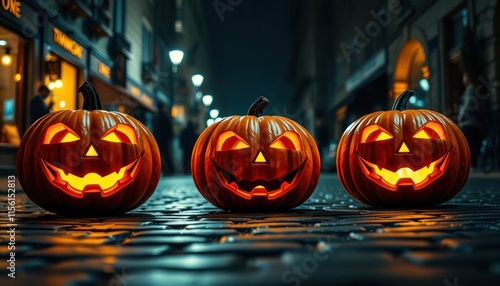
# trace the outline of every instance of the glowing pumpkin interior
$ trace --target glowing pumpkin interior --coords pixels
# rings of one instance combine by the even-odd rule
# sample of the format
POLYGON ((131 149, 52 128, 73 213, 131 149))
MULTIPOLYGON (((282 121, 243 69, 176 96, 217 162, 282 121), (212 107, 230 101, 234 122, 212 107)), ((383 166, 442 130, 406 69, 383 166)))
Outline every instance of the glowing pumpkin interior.
POLYGON ((260 144, 260 148, 253 153, 252 144, 244 139, 233 131, 227 131, 218 136, 216 147, 216 157, 211 159, 216 167, 217 167, 219 178, 225 185, 229 189, 238 196, 247 199, 251 199, 254 197, 267 197, 268 200, 272 200, 282 196, 295 186, 297 179, 306 159, 302 159, 302 143, 298 134, 293 131, 286 131, 279 136, 269 144, 260 144), (283 167, 275 162, 286 158, 279 158, 279 154, 283 155, 284 153, 293 158, 289 162, 301 162, 298 164, 288 164, 287 168, 281 168, 283 167), (232 163, 241 167, 235 168, 229 167, 226 160, 229 156, 232 163), (262 174, 277 174, 277 177, 264 179, 262 174))
MULTIPOLYGON (((96 143, 91 141, 81 155, 81 159, 87 163, 82 165, 84 169, 66 166, 60 162, 54 161, 50 163, 43 158, 42 154, 39 153, 45 175, 53 185, 71 196, 79 198, 83 197, 85 193, 98 192, 104 197, 114 194, 134 180, 140 168, 141 162, 142 154, 134 160, 109 173, 103 174, 95 171, 101 169, 101 164, 110 164, 112 160, 105 159, 110 154, 104 154, 100 152, 96 143), (79 171, 74 174, 73 171, 79 171)), ((53 146, 57 148, 64 148, 65 145, 72 143, 78 143, 81 139, 79 134, 61 122, 48 127, 45 131, 42 144, 45 146, 53 146)), ((113 144, 126 144, 137 145, 138 141, 136 133, 133 127, 119 123, 102 135, 101 140, 113 144)))
MULTIPOLYGON (((424 188, 433 182, 442 175, 447 168, 450 158, 450 154, 449 150, 440 155, 433 160, 426 158, 419 160, 423 163, 416 164, 412 158, 414 151, 426 143, 420 140, 428 140, 433 141, 433 144, 446 144, 447 135, 442 124, 438 122, 430 121, 425 124, 421 127, 411 136, 411 140, 402 139, 398 144, 396 150, 384 160, 373 159, 369 160, 364 157, 358 149, 357 155, 362 169, 366 176, 376 183, 385 188, 393 191, 397 190, 399 186, 410 185, 416 190, 424 188), (398 162, 397 167, 382 165, 378 161, 383 161, 387 164, 392 161, 398 162)), ((365 127, 361 132, 359 149, 363 149, 367 144, 383 144, 383 142, 393 141, 397 138, 402 138, 392 134, 377 124, 373 124, 365 127)), ((386 144, 382 147, 386 149, 390 146, 394 146, 394 142, 389 142, 392 144, 386 144)), ((387 153, 381 153, 379 156, 387 155, 387 153)))

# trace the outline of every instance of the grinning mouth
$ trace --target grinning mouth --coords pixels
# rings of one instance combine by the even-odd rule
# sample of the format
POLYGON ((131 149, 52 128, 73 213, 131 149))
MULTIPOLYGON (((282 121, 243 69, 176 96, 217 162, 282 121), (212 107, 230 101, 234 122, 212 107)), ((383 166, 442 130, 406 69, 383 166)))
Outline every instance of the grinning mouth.
POLYGON ((45 161, 39 153, 39 157, 42 163, 43 169, 46 176, 57 188, 74 197, 80 198, 84 197, 84 193, 99 192, 103 198, 115 193, 132 182, 140 168, 143 153, 135 160, 131 163, 119 169, 118 172, 113 172, 103 176, 93 172, 85 174, 82 178, 53 165, 45 161))
POLYGON ((417 170, 413 170, 407 167, 401 168, 395 171, 391 171, 384 168, 380 169, 376 164, 371 163, 364 159, 358 154, 358 157, 361 163, 362 168, 365 174, 373 181, 389 190, 396 191, 399 186, 406 185, 413 185, 415 190, 421 189, 434 181, 442 175, 446 169, 449 162, 449 152, 444 155, 444 156, 417 170))
POLYGON ((237 177, 226 171, 219 166, 212 160, 214 165, 219 169, 219 173, 225 180, 230 190, 237 195, 250 200, 254 196, 265 196, 270 200, 274 199, 281 196, 289 191, 291 186, 295 185, 295 180, 297 175, 304 165, 305 161, 297 168, 281 177, 269 181, 261 180, 250 181, 245 179, 238 179, 237 177))

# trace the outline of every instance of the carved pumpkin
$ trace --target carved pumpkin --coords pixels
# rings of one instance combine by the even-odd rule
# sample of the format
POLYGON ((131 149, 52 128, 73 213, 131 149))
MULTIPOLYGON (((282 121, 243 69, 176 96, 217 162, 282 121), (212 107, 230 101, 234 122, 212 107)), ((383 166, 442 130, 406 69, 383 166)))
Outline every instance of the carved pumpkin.
POLYGON ((279 116, 259 116, 270 102, 264 97, 260 97, 250 108, 247 116, 231 116, 209 126, 199 137, 193 150, 191 165, 193 179, 200 193, 210 202, 220 208, 228 210, 265 210, 270 211, 288 209, 303 203, 313 192, 318 181, 320 170, 320 160, 317 146, 313 138, 303 127, 293 120, 279 116))
POLYGON ((100 99, 93 85, 87 82, 78 89, 84 96, 83 109, 59 111, 48 114, 36 121, 27 131, 23 137, 19 148, 17 160, 17 169, 20 182, 28 197, 39 206, 51 212, 74 215, 103 214, 121 213, 134 209, 146 201, 154 191, 159 180, 161 167, 159 151, 154 137, 142 123, 128 115, 117 112, 110 112, 102 110, 100 99))
POLYGON ((375 112, 364 116, 352 123, 344 133, 339 142, 336 161, 339 179, 344 188, 356 199, 366 204, 374 206, 403 206, 432 205, 445 202, 459 192, 467 180, 470 169, 470 153, 467 142, 462 132, 450 119, 435 111, 421 109, 417 110, 406 110, 406 105, 413 92, 405 91, 394 103, 392 110, 383 112, 375 112))

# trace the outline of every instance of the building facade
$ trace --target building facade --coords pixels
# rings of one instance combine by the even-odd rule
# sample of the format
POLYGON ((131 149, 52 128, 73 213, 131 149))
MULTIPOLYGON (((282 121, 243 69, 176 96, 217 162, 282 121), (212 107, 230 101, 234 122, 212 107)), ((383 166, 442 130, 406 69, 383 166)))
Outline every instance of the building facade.
POLYGON ((55 0, 49 1, 27 0, 2 1, 0 12, 0 56, 2 60, 0 67, 0 123, 2 132, 1 143, 2 170, 15 168, 15 155, 20 139, 29 126, 29 102, 36 93, 39 86, 46 85, 51 89, 51 96, 46 100, 54 102, 52 111, 81 108, 83 101, 82 97, 77 94, 77 89, 85 81, 91 81, 100 93, 104 109, 119 111, 133 115, 151 129, 158 100, 168 103, 170 94, 161 90, 169 90, 169 84, 159 84, 160 66, 170 65, 169 57, 161 54, 173 45, 173 36, 175 17, 175 1, 105 0, 55 0))
MULTIPOLYGON (((362 115, 375 111, 389 109, 399 94, 406 89, 413 89, 415 94, 410 103, 411 108, 423 108, 436 110, 456 120, 463 88, 461 80, 465 62, 473 62, 465 69, 475 69, 475 78, 482 86, 485 96, 489 98, 492 112, 498 114, 500 90, 500 4, 494 0, 478 0, 474 1, 460 0, 380 0, 363 2, 362 6, 346 1, 297 1, 295 9, 299 15, 292 16, 300 28, 311 27, 308 32, 294 31, 300 45, 311 45, 307 50, 296 49, 297 62, 293 65, 296 73, 293 78, 296 88, 295 101, 312 101, 313 111, 308 111, 328 123, 328 135, 331 140, 338 140, 347 126, 362 115), (313 10, 317 17, 308 17, 308 10, 313 10), (314 40, 306 39, 312 35, 316 35, 314 40), (464 32, 469 26, 470 32, 464 32)), ((310 109, 311 104, 301 103, 297 113, 303 113, 310 109)))

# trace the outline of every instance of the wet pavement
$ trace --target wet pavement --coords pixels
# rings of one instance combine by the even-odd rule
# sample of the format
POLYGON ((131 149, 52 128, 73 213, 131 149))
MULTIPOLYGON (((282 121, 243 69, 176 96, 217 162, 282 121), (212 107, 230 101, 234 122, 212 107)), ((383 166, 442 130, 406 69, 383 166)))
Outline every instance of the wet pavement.
POLYGON ((195 188, 190 177, 170 177, 162 179, 155 194, 141 207, 121 217, 103 217, 69 218, 53 215, 33 205, 19 188, 16 195, 15 232, 15 279, 8 277, 9 242, 13 240, 8 213, 6 182, 1 185, 1 233, 0 238, 2 262, 0 285, 443 285, 447 286, 470 285, 500 285, 500 176, 471 176, 464 190, 448 203, 437 207, 421 209, 378 209, 365 206, 353 200, 341 187, 335 174, 323 174, 315 192, 306 203, 288 212, 272 213, 232 213, 219 210, 204 200, 195 188))

